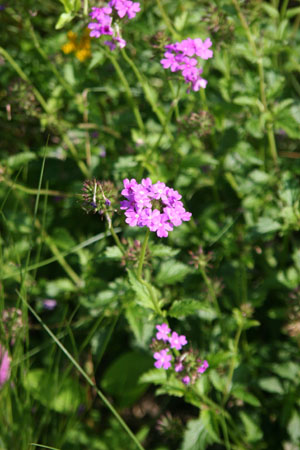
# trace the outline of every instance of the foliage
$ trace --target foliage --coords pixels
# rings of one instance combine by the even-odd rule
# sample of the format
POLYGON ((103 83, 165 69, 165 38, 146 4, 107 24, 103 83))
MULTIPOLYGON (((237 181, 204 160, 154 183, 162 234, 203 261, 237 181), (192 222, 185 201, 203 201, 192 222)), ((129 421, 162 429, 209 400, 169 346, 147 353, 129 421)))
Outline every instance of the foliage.
POLYGON ((89 39, 87 28, 91 7, 100 5, 95 0, 18 0, 0 5, 0 63, 2 67, 0 169, 1 219, 0 310, 0 401, 0 446, 1 450, 39 448, 104 450, 109 449, 197 450, 206 449, 298 449, 300 444, 299 360, 300 326, 300 222, 299 197, 300 82, 299 77, 300 1, 222 0, 213 2, 189 0, 141 1, 141 11, 121 28, 128 46, 110 51, 100 39, 89 39), (143 228, 129 226, 119 205, 124 179, 147 179, 165 183, 181 193, 183 204, 193 217, 161 238, 143 228), (194 384, 186 385, 167 370, 155 368, 150 346, 158 324, 166 323, 186 337, 194 350, 208 360, 209 368, 194 384), (211 39, 214 56, 203 64, 207 88, 189 92, 181 76, 162 67, 164 46, 189 38, 211 39))

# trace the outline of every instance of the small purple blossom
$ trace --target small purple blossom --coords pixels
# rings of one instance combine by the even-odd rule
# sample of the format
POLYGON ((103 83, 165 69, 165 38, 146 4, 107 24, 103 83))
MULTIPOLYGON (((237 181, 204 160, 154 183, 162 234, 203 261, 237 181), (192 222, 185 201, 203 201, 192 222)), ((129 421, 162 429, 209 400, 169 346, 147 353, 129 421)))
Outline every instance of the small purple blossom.
POLYGON ((208 362, 205 359, 199 367, 198 366, 197 372, 202 374, 203 373, 206 371, 209 366, 208 362))
POLYGON ((11 359, 8 354, 8 352, 0 343, 0 389, 9 378, 10 374, 10 367, 11 359))
POLYGON ((187 344, 187 341, 186 336, 182 335, 179 336, 176 332, 172 332, 172 334, 169 340, 171 347, 172 348, 176 348, 177 350, 181 350, 182 347, 187 344))
POLYGON ((188 375, 182 378, 182 382, 186 385, 190 384, 191 379, 190 378, 188 375))
POLYGON ((154 357, 157 361, 153 365, 157 368, 169 369, 171 367, 171 363, 170 362, 172 359, 172 355, 169 355, 168 353, 169 349, 164 349, 159 352, 154 353, 154 357))
POLYGON ((121 193, 127 199, 120 202, 120 208, 125 210, 126 222, 131 226, 137 226, 142 227, 147 226, 151 231, 156 232, 158 237, 167 237, 169 232, 175 227, 181 225, 183 221, 189 221, 191 217, 191 213, 186 211, 181 200, 181 195, 173 189, 166 186, 165 183, 159 181, 153 184, 150 178, 143 179, 139 185, 135 179, 123 179, 124 188, 121 193))
POLYGON ((158 331, 156 334, 156 339, 158 340, 162 340, 165 342, 169 341, 169 334, 171 331, 171 330, 166 323, 161 324, 163 325, 157 325, 156 328, 158 331))
POLYGON ((51 310, 55 309, 55 308, 57 305, 57 301, 53 299, 46 299, 43 301, 43 305, 44 309, 48 310, 52 311, 51 310))
POLYGON ((184 367, 181 361, 179 363, 175 364, 175 368, 174 366, 175 372, 180 372, 184 370, 184 367))
POLYGON ((201 88, 205 88, 207 84, 207 80, 203 79, 201 75, 203 71, 202 68, 198 67, 198 60, 195 56, 204 60, 206 60, 213 57, 213 51, 209 49, 212 45, 211 39, 207 38, 204 42, 199 38, 194 39, 188 38, 180 42, 177 42, 173 44, 169 44, 165 46, 166 51, 163 58, 160 62, 165 69, 170 69, 172 73, 180 71, 186 83, 190 84, 190 88, 194 91, 197 91, 201 88))
POLYGON ((112 52, 116 47, 123 48, 126 46, 126 41, 121 36, 118 24, 113 21, 113 15, 114 11, 121 19, 127 15, 128 19, 133 19, 140 10, 140 3, 127 0, 111 0, 106 7, 98 8, 100 7, 93 7, 90 14, 93 21, 88 24, 88 28, 90 29, 90 36, 96 38, 106 35, 111 36, 112 40, 107 40, 103 43, 108 46, 112 52))

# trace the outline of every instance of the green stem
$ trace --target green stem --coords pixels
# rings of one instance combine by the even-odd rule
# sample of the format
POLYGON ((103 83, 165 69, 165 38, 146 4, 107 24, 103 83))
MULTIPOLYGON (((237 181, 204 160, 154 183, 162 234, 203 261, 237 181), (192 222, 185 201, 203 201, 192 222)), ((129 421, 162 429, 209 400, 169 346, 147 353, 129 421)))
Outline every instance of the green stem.
MULTIPOLYGON (((6 50, 0 47, 0 52, 4 57, 11 65, 21 78, 24 81, 30 85, 33 92, 36 98, 46 113, 51 117, 51 112, 48 107, 47 103, 42 95, 33 85, 30 80, 18 64, 14 60, 9 54, 6 50)), ((85 177, 89 177, 89 172, 85 165, 78 157, 78 153, 76 148, 65 132, 62 129, 57 118, 54 122, 55 127, 56 127, 61 135, 63 140, 68 147, 72 155, 76 161, 81 171, 85 177)))
POLYGON ((180 39, 180 36, 176 31, 172 25, 172 24, 168 16, 165 11, 162 3, 161 0, 157 0, 156 2, 166 26, 168 26, 167 27, 174 38, 175 39, 180 39))
POLYGON ((232 379, 236 363, 236 361, 238 350, 239 342, 243 327, 243 323, 240 323, 237 330, 234 341, 234 345, 233 354, 230 365, 229 371, 225 388, 223 394, 222 406, 224 406, 226 403, 228 399, 230 391, 232 379))
POLYGON ((75 96, 76 95, 72 88, 65 80, 58 71, 56 67, 49 59, 47 55, 43 49, 40 45, 39 41, 36 36, 34 29, 29 18, 26 21, 26 25, 32 38, 32 39, 37 50, 41 56, 46 62, 58 80, 65 89, 71 96, 75 96))
MULTIPOLYGON (((128 56, 124 48, 121 51, 123 57, 126 61, 131 67, 141 85, 144 92, 146 98, 148 102, 151 106, 153 111, 156 115, 158 119, 162 126, 164 126, 166 120, 165 115, 162 111, 157 105, 156 102, 153 97, 151 89, 148 83, 141 73, 140 72, 137 67, 134 63, 132 59, 128 56)), ((173 137, 171 133, 167 127, 166 131, 169 137, 172 139, 173 137)))
POLYGON ((150 231, 147 227, 147 229, 144 240, 141 250, 139 262, 137 272, 137 276, 140 281, 142 278, 142 272, 145 256, 147 246, 150 234, 150 231))
POLYGON ((231 450, 231 447, 229 439, 227 426, 225 417, 224 416, 223 412, 221 412, 220 416, 220 420, 223 433, 224 438, 224 442, 226 449, 227 450, 231 450))
POLYGON ((217 312, 217 314, 220 318, 221 314, 221 311, 218 302, 211 280, 207 275, 204 267, 200 264, 199 266, 199 270, 203 278, 205 284, 208 290, 211 300, 214 304, 217 312))
POLYGON ((289 1, 290 0, 283 0, 283 1, 280 12, 280 17, 282 21, 285 17, 286 12, 289 1))
POLYGON ((128 100, 131 105, 139 128, 143 132, 145 131, 145 127, 137 104, 132 94, 130 87, 124 74, 121 68, 114 55, 110 54, 111 53, 106 52, 107 57, 108 57, 114 66, 122 84, 123 84, 128 100))
POLYGON ((84 16, 88 17, 86 16, 88 16, 89 6, 88 0, 84 0, 84 8, 83 6, 84 16))
POLYGON ((21 78, 24 81, 30 85, 35 96, 43 108, 47 113, 49 113, 48 108, 48 106, 45 100, 38 90, 34 87, 30 81, 30 80, 20 67, 4 48, 0 47, 0 52, 4 57, 10 64, 18 74, 21 78))
MULTIPOLYGON (((252 36, 251 31, 245 18, 240 8, 239 2, 236 0, 231 0, 237 12, 238 16, 245 31, 250 45, 252 49, 254 56, 256 57, 258 69, 260 84, 260 92, 261 100, 263 104, 264 108, 264 113, 269 112, 265 92, 264 71, 263 66, 262 57, 259 57, 258 51, 254 40, 252 36)), ((269 145, 269 149, 270 153, 275 165, 277 165, 277 154, 276 143, 272 124, 269 121, 266 125, 266 128, 269 145)))
POLYGON ((121 426, 126 432, 132 440, 136 445, 139 450, 145 450, 136 437, 106 397, 97 387, 96 385, 88 375, 82 368, 74 358, 63 345, 56 337, 42 320, 36 312, 24 298, 20 296, 20 297, 37 320, 65 355, 72 363, 74 366, 81 374, 89 384, 93 388, 96 390, 97 394, 104 404, 111 412, 115 417, 121 426))
POLYGON ((111 234, 117 246, 123 255, 125 254, 125 250, 119 238, 116 233, 112 224, 112 221, 110 215, 106 211, 105 216, 108 223, 108 227, 111 234))

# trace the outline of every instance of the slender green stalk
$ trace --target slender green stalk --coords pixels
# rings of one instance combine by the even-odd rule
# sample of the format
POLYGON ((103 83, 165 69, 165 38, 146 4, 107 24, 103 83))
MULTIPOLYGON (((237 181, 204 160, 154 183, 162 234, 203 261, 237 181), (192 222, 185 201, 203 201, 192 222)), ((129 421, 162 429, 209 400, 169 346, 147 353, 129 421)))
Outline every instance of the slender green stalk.
POLYGON ((282 21, 285 17, 286 12, 288 4, 289 4, 289 0, 283 0, 283 1, 280 11, 280 18, 282 21))
MULTIPOLYGON (((265 92, 264 71, 263 66, 263 62, 262 57, 260 57, 254 40, 251 31, 245 18, 242 12, 238 0, 231 0, 237 12, 238 16, 245 31, 250 45, 252 49, 254 56, 256 57, 258 69, 260 84, 260 92, 261 100, 263 104, 264 108, 264 113, 268 113, 268 107, 265 92)), ((268 122, 266 125, 266 128, 269 145, 269 149, 270 153, 275 165, 277 165, 277 151, 276 144, 273 127, 272 123, 268 122)))
POLYGON ((145 127, 137 104, 132 94, 130 87, 124 74, 121 68, 114 55, 107 52, 106 54, 114 66, 121 82, 125 90, 128 100, 130 103, 134 113, 138 126, 143 133, 145 131, 145 127))
POLYGON ((89 2, 88 0, 84 0, 84 4, 83 9, 84 16, 88 17, 86 16, 88 16, 89 6, 89 2))
POLYGON ((122 254, 125 254, 125 250, 121 242, 114 229, 110 215, 106 212, 105 215, 106 219, 108 223, 109 230, 115 242, 122 254))
POLYGON ((180 33, 179 35, 173 26, 166 12, 165 11, 162 3, 161 0, 156 0, 156 2, 162 17, 165 23, 166 27, 167 27, 174 38, 175 39, 180 39, 180 33))
POLYGON ((137 272, 137 276, 139 280, 142 278, 142 272, 145 256, 148 242, 150 234, 150 230, 147 228, 143 243, 141 250, 138 266, 137 272))
MULTIPOLYGON (((122 47, 121 52, 122 56, 131 67, 137 78, 140 83, 145 95, 146 99, 151 106, 153 111, 156 115, 158 119, 162 126, 165 126, 166 118, 164 112, 158 107, 154 98, 153 99, 153 94, 151 88, 148 83, 139 70, 133 61, 122 47)), ((167 126, 166 126, 166 131, 171 140, 173 137, 167 126)))
POLYGON ((90 386, 94 388, 97 394, 104 404, 110 411, 115 417, 121 426, 126 432, 132 440, 136 445, 139 450, 144 450, 143 446, 139 442, 136 437, 106 397, 97 387, 96 385, 88 375, 82 368, 74 358, 57 338, 42 320, 40 317, 26 300, 18 293, 22 301, 23 301, 39 323, 40 323, 45 330, 74 366, 89 384, 90 386))
MULTIPOLYGON (((38 191, 37 189, 27 187, 9 180, 1 177, 0 181, 9 186, 14 190, 14 189, 19 190, 27 194, 33 195, 37 195, 38 191)), ((71 193, 68 193, 60 191, 45 189, 40 189, 39 191, 39 195, 50 196, 72 197, 75 197, 75 194, 71 193)))
POLYGON ((34 44, 38 52, 48 65, 53 73, 56 77, 57 79, 64 88, 71 96, 75 96, 76 94, 70 85, 66 81, 59 72, 53 62, 49 60, 48 56, 40 45, 39 41, 36 35, 33 27, 29 17, 25 22, 31 36, 34 44))
POLYGON ((48 106, 45 100, 38 90, 33 86, 30 80, 20 67, 4 48, 0 47, 0 52, 3 56, 9 63, 14 69, 17 72, 21 79, 30 85, 35 96, 45 111, 48 113, 48 106))
POLYGON ((239 342, 243 327, 243 323, 241 321, 238 326, 234 341, 233 355, 231 361, 228 375, 225 387, 223 394, 222 406, 224 406, 225 405, 227 401, 229 396, 232 379, 236 363, 236 362, 238 351, 239 342))
POLYGON ((227 426, 225 418, 223 412, 221 412, 220 417, 220 421, 223 433, 224 438, 224 442, 226 449, 227 450, 231 450, 231 447, 229 439, 227 426))
POLYGON ((199 270, 203 278, 205 284, 208 290, 209 295, 211 300, 214 304, 217 312, 217 314, 220 318, 221 312, 216 295, 210 278, 207 275, 204 266, 200 264, 199 266, 199 270))
MULTIPOLYGON (((24 81, 30 85, 33 92, 36 98, 39 102, 43 108, 45 112, 51 116, 51 112, 48 107, 47 103, 42 95, 33 85, 30 80, 21 68, 9 54, 6 50, 0 47, 0 52, 4 57, 11 65, 15 70, 21 78, 24 81)), ((89 171, 85 165, 78 157, 78 153, 76 148, 73 143, 69 138, 62 128, 58 120, 54 120, 54 124, 57 129, 62 136, 64 142, 70 150, 72 155, 76 161, 80 169, 85 177, 89 177, 89 171)))

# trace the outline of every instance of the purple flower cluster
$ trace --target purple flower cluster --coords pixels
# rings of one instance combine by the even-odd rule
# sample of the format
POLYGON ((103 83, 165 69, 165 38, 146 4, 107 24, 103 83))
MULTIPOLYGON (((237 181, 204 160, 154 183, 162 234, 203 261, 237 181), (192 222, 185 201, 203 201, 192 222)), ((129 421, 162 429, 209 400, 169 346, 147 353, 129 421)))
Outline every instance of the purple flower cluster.
POLYGON ((203 361, 196 357, 193 351, 184 352, 180 355, 177 353, 188 343, 186 336, 177 334, 169 328, 168 324, 164 323, 161 325, 157 325, 156 339, 153 340, 152 347, 155 351, 153 356, 155 360, 154 366, 159 369, 162 368, 166 370, 172 368, 172 363, 173 357, 171 349, 176 349, 174 368, 175 373, 180 373, 181 381, 187 385, 195 382, 198 377, 206 371, 209 366, 208 362, 204 359, 203 361))
POLYGON ((164 53, 164 58, 160 61, 165 70, 170 68, 171 72, 181 72, 184 78, 186 83, 190 84, 193 91, 199 91, 200 88, 205 88, 208 81, 201 77, 203 70, 202 68, 198 67, 198 61, 197 57, 201 59, 206 60, 213 57, 213 51, 209 49, 212 44, 211 40, 208 37, 204 42, 199 38, 194 39, 188 38, 182 41, 173 44, 169 44, 164 47, 168 50, 164 53))
POLYGON ((146 226, 152 231, 156 233, 158 237, 167 237, 169 231, 173 231, 173 226, 177 226, 181 225, 183 221, 189 221, 192 214, 186 211, 181 200, 181 195, 175 190, 166 186, 165 184, 159 181, 153 184, 150 178, 143 179, 139 185, 135 179, 123 179, 124 188, 121 193, 127 200, 121 201, 121 209, 125 210, 126 219, 126 223, 132 226, 137 226, 141 227, 146 226))
POLYGON ((11 359, 8 354, 8 352, 0 343, 0 389, 4 384, 9 378, 10 376, 10 369, 11 359))
POLYGON ((126 41, 121 37, 118 25, 113 23, 113 19, 112 15, 115 13, 119 18, 123 18, 127 15, 128 19, 131 19, 135 17, 136 13, 140 11, 140 3, 127 0, 111 0, 106 7, 98 8, 100 7, 93 7, 90 15, 93 21, 88 24, 88 28, 91 30, 90 37, 98 38, 104 35, 112 36, 112 40, 103 42, 112 50, 115 49, 117 44, 120 48, 126 47, 126 41))

